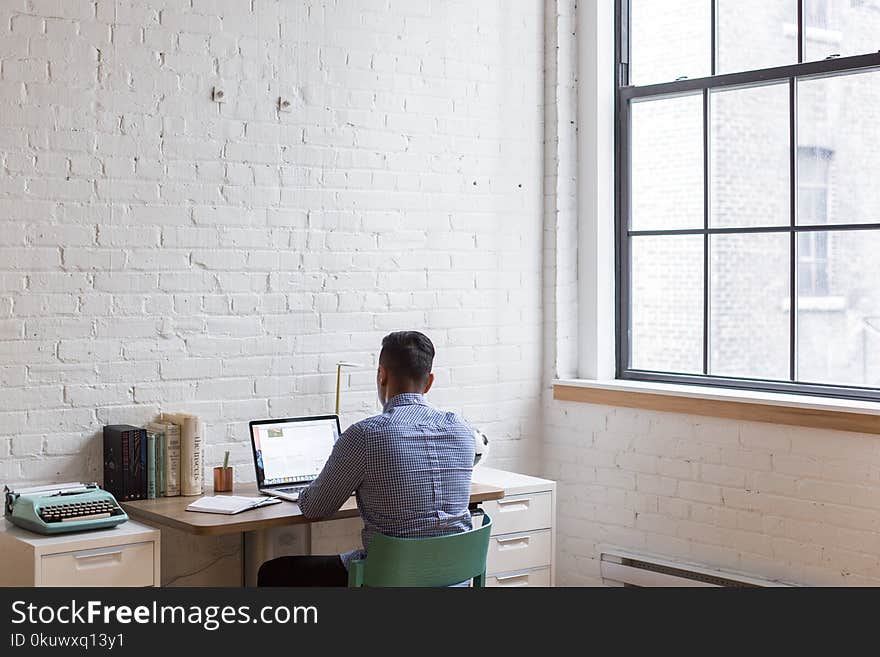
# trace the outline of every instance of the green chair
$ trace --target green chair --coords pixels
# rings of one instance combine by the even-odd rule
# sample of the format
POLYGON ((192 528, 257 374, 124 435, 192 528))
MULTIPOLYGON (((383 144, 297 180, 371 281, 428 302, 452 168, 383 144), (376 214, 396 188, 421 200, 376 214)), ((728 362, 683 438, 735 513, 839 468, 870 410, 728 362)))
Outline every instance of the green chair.
POLYGON ((376 533, 370 544, 367 557, 350 561, 348 587, 435 587, 450 586, 472 579, 474 587, 483 587, 485 583, 486 564, 491 526, 491 520, 488 515, 474 516, 474 524, 482 516, 482 526, 463 533, 429 538, 396 538, 376 533))

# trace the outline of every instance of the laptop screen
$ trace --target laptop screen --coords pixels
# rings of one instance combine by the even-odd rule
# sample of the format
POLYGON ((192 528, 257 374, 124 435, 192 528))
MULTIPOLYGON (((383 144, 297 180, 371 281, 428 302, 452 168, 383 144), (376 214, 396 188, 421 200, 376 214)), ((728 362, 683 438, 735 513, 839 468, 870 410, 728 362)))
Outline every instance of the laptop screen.
POLYGON ((316 478, 326 462, 339 435, 338 419, 335 415, 312 418, 297 418, 282 420, 255 422, 251 424, 251 430, 258 485, 268 486, 308 482, 316 478))

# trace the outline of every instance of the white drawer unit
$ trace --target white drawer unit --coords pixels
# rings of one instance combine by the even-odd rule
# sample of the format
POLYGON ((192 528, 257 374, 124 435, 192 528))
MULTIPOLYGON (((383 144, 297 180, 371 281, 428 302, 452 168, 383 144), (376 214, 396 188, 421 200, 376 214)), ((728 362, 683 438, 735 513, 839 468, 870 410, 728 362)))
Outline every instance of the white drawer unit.
POLYGON ((130 520, 112 528, 50 536, 37 534, 12 525, 4 519, 0 528, 0 586, 133 587, 160 586, 160 531, 130 520))
POLYGON ((506 492, 502 499, 484 502, 481 507, 492 519, 493 524, 487 560, 487 587, 552 586, 555 581, 555 503, 556 483, 548 480, 482 466, 478 466, 473 472, 473 481, 502 488, 506 492))

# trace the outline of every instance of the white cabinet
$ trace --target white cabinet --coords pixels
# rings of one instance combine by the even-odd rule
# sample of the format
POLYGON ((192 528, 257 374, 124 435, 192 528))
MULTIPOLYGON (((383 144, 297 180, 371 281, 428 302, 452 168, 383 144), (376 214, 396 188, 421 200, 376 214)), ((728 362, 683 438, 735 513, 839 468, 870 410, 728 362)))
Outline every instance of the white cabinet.
POLYGON ((15 526, 4 519, 0 523, 0 586, 60 586, 81 587, 98 586, 107 587, 128 586, 137 587, 160 586, 160 531, 130 520, 112 528, 50 536, 34 533, 15 526))
POLYGON ((478 465, 473 471, 472 480, 476 482, 503 488, 506 493, 502 499, 482 503, 482 508, 493 520, 487 563, 487 586, 552 586, 555 581, 555 520, 556 482, 478 465))

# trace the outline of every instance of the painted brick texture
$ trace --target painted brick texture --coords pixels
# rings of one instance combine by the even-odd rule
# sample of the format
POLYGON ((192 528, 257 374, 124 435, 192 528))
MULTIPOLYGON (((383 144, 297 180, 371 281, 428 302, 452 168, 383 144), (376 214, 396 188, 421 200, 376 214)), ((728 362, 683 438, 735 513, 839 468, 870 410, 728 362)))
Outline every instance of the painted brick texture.
POLYGON ((876 436, 581 404, 551 401, 545 411, 545 475, 559 480, 559 563, 561 584, 600 584, 597 556, 607 547, 616 547, 757 576, 808 585, 877 585, 880 581, 880 452, 876 436))
POLYGON ((208 465, 229 449, 242 479, 252 478, 245 424, 250 418, 326 412, 332 408, 336 360, 354 360, 368 367, 346 376, 344 422, 376 411, 373 370, 381 337, 392 329, 423 328, 437 345, 435 403, 460 411, 493 438, 493 464, 535 470, 540 450, 542 170, 543 164, 543 5, 539 2, 332 1, 4 0, 0 5, 0 480, 11 483, 100 477, 98 431, 105 422, 143 422, 162 410, 196 411, 207 423, 208 465), (212 102, 212 89, 223 89, 226 102, 212 102), (291 112, 279 111, 279 97, 290 100, 291 112))

